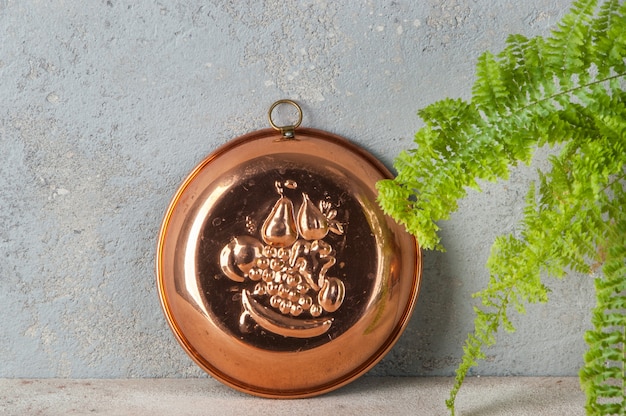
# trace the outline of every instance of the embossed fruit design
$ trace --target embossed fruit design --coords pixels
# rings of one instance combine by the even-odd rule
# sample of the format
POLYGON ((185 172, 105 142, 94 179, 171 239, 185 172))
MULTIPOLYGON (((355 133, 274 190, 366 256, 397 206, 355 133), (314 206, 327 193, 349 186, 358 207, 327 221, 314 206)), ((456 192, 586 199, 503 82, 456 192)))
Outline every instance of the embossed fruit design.
POLYGON ((328 220, 324 215, 311 201, 309 197, 306 193, 303 193, 303 201, 298 212, 297 220, 298 230, 301 236, 306 240, 317 240, 322 239, 327 235, 329 227, 328 224, 328 220))
POLYGON ((329 312, 335 312, 341 305, 345 295, 345 288, 343 282, 336 278, 332 277, 325 280, 318 294, 318 302, 323 309, 329 312))
POLYGON ((280 247, 284 247, 292 245, 298 237, 294 217, 294 208, 291 200, 283 196, 283 189, 279 181, 275 185, 280 197, 265 220, 261 230, 263 240, 270 245, 280 247))
MULTIPOLYGON (((327 276, 328 271, 336 262, 335 251, 329 243, 323 240, 330 231, 339 235, 343 234, 342 224, 335 220, 337 213, 328 201, 321 201, 317 208, 306 193, 302 193, 302 200, 296 220, 293 202, 283 194, 283 185, 279 181, 275 185, 279 197, 261 227, 261 238, 265 244, 251 236, 235 236, 220 252, 220 266, 224 274, 233 281, 243 283, 247 279, 255 283, 253 288, 243 288, 242 293, 242 321, 249 317, 266 330, 286 336, 305 338, 324 334, 334 320, 326 315, 338 310, 345 298, 345 285, 339 278, 327 276)), ((291 180, 284 183, 293 190, 298 185, 291 180)))
POLYGON ((256 264, 257 259, 262 251, 263 246, 259 241, 252 237, 248 236, 240 236, 232 239, 230 243, 222 249, 220 256, 220 265, 223 272, 227 276, 232 280, 239 282, 243 282, 250 271, 256 264))

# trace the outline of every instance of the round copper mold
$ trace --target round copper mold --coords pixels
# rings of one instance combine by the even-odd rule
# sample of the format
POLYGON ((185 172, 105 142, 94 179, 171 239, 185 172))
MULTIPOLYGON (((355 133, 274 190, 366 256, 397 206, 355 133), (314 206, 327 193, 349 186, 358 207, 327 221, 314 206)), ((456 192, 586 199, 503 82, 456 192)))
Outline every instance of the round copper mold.
POLYGON ((168 209, 159 234, 156 269, 160 300, 171 329, 188 355, 211 376, 236 389, 261 397, 296 398, 315 396, 343 386, 371 369, 394 344, 408 323, 419 291, 421 275, 421 251, 415 239, 381 211, 376 202, 375 182, 391 176, 388 170, 371 155, 342 138, 324 131, 302 128, 295 130, 294 139, 272 129, 260 130, 235 139, 212 153, 195 168, 179 188, 168 209))

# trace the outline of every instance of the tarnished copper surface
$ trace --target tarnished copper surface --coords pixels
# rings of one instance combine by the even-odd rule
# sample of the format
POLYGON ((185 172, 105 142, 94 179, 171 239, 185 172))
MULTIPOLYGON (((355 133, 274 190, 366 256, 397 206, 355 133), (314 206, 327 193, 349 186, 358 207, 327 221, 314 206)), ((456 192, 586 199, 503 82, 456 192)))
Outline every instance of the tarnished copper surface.
POLYGON ((391 219, 383 214, 376 203, 375 181, 391 176, 386 168, 372 156, 340 137, 318 130, 298 128, 294 137, 271 129, 257 131, 234 140, 217 150, 198 165, 180 187, 168 209, 159 236, 157 256, 157 276, 160 299, 170 326, 183 348, 200 367, 227 385, 254 395, 277 398, 307 397, 333 390, 360 376, 378 362, 393 345, 408 322, 418 295, 421 275, 421 254, 416 241, 391 219))

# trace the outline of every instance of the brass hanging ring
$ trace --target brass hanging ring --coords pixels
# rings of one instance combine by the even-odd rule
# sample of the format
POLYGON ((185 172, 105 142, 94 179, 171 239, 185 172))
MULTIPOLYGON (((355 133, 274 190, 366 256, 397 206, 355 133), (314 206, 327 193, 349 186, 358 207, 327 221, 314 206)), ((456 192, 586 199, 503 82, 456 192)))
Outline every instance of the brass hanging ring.
POLYGON ((268 119, 271 126, 276 130, 280 131, 286 139, 292 139, 295 137, 294 130, 299 127, 302 121, 303 116, 301 107, 297 103, 292 100, 286 99, 282 99, 273 103, 268 112, 268 119), (296 108, 298 114, 298 118, 296 122, 292 125, 279 126, 275 124, 272 118, 273 111, 277 106, 282 104, 288 104, 296 108))

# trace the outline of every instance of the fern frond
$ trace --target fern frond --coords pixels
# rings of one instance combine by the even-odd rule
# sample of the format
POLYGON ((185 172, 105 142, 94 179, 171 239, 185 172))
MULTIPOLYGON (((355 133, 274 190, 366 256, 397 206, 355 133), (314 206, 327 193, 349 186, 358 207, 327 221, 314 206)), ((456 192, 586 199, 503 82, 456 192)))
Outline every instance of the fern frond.
POLYGON ((492 54, 488 52, 486 52, 478 58, 476 73, 478 81, 474 84, 473 97, 473 101, 479 110, 488 115, 492 115, 495 111, 501 114, 509 111, 508 101, 511 96, 506 86, 501 74, 500 67, 492 54))
POLYGON ((612 73, 622 73, 626 72, 626 64, 623 57, 626 56, 626 33, 624 33, 623 28, 626 24, 626 4, 617 0, 610 0, 603 4, 599 12, 598 17, 594 22, 591 33, 594 39, 595 49, 595 57, 594 61, 598 70, 598 77, 603 78, 611 77, 612 73))
POLYGON ((588 52, 590 48, 591 38, 590 25, 597 2, 596 0, 580 0, 573 3, 571 13, 567 14, 552 32, 546 43, 548 61, 550 66, 555 69, 555 73, 558 77, 562 89, 570 89, 575 85, 571 75, 575 74, 584 76, 590 65, 590 58, 588 52), (559 68, 562 75, 559 76, 559 68))
MULTIPOLYGON (((592 313, 593 330, 587 331, 585 339, 590 349, 584 354, 585 364, 580 373, 581 384, 587 395, 586 409, 589 414, 622 414, 626 406, 626 314, 626 217, 623 213, 616 224, 615 232, 610 232, 606 242, 606 260, 603 267, 603 276, 596 278, 595 284, 597 304, 592 313)), ((626 197, 621 201, 626 204, 626 197)))
POLYGON ((523 313, 527 303, 547 301, 549 291, 542 281, 543 276, 563 277, 567 269, 590 274, 601 266, 604 277, 596 281, 598 304, 594 317, 595 330, 585 336, 591 346, 581 378, 588 394, 588 410, 605 414, 623 403, 624 386, 620 390, 614 387, 616 378, 624 381, 624 309, 626 305, 624 262, 618 249, 626 232, 626 222, 622 219, 626 198, 621 199, 626 187, 626 4, 617 0, 608 0, 598 7, 596 0, 578 0, 547 39, 510 36, 504 50, 497 55, 486 52, 478 59, 476 82, 472 88, 472 101, 444 99, 418 112, 427 125, 415 135, 415 148, 400 154, 396 160, 397 178, 378 183, 379 201, 384 211, 406 226, 425 249, 443 249, 437 234, 437 221, 448 219, 469 188, 480 189, 477 181, 507 179, 511 168, 520 162, 529 163, 535 150, 544 145, 560 147, 560 152, 550 158, 552 170, 540 172, 538 186, 530 189, 518 237, 506 236, 496 238, 487 264, 490 274, 488 287, 477 294, 482 306, 476 308, 475 329, 467 338, 453 389, 447 403, 453 414, 455 398, 468 371, 485 357, 484 348, 493 345, 498 328, 513 331, 509 310, 523 313))

